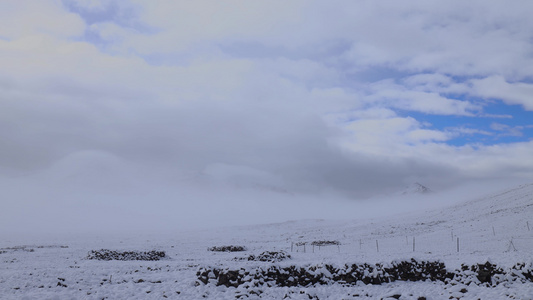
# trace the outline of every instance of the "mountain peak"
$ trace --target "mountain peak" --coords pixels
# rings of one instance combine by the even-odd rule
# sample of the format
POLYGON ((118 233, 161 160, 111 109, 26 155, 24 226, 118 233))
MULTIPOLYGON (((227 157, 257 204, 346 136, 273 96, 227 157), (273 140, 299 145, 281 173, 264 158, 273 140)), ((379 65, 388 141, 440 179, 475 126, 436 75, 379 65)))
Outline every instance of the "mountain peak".
POLYGON ((406 188, 402 193, 403 195, 414 194, 425 194, 433 192, 430 189, 423 185, 417 182, 416 182, 406 187, 406 188))

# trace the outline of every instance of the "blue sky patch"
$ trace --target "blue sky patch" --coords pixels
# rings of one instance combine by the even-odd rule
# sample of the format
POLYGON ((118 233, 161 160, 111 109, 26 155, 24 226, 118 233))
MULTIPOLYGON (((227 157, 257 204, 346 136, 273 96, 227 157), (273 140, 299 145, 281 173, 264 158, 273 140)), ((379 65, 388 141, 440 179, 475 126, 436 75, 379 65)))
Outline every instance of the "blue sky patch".
POLYGON ((397 110, 397 114, 404 117, 409 116, 422 123, 429 124, 427 129, 433 129, 443 131, 457 132, 457 137, 445 142, 451 145, 458 146, 475 143, 490 145, 502 143, 506 143, 527 142, 533 138, 533 112, 524 110, 522 106, 516 105, 507 105, 499 101, 486 102, 483 112, 478 116, 448 116, 427 114, 418 112, 397 110))

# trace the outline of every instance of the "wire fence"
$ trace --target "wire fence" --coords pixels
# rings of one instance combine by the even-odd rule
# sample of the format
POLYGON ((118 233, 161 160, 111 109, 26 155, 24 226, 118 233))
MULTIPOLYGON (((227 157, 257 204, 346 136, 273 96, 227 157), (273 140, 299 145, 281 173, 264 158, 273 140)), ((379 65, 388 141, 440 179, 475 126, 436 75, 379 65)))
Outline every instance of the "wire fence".
POLYGON ((528 221, 522 230, 499 230, 492 226, 483 231, 469 231, 462 229, 457 230, 429 232, 421 235, 392 235, 368 234, 360 238, 346 237, 334 243, 318 246, 315 242, 305 241, 291 242, 290 251, 302 253, 330 253, 334 252, 351 253, 413 253, 436 254, 467 253, 480 253, 531 252, 533 248, 533 234, 528 221))

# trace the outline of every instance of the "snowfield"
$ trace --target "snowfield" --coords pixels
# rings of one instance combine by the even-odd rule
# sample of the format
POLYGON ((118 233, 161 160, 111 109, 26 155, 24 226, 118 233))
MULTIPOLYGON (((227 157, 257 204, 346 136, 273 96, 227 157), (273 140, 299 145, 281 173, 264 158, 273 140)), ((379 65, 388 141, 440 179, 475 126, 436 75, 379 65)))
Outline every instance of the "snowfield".
MULTIPOLYGON (((0 247, 0 299, 259 299, 533 299, 533 282, 512 267, 523 262, 523 270, 533 270, 533 183, 479 198, 469 196, 454 206, 432 211, 400 214, 380 219, 343 221, 305 220, 273 224, 177 232, 154 235, 97 235, 37 237, 3 236, 0 247), (395 263, 413 260, 419 261, 442 262, 448 272, 459 271, 462 265, 473 266, 489 262, 506 271, 505 275, 491 277, 487 283, 480 282, 475 272, 464 270, 459 273, 467 279, 457 277, 444 281, 397 281, 378 284, 359 282, 346 283, 331 281, 303 286, 285 286, 252 278, 260 271, 273 267, 280 269, 295 267, 318 272, 325 278, 333 278, 325 266, 368 265, 390 266, 395 263), (87 259, 91 251, 100 249, 127 252, 130 259, 135 251, 164 251, 166 256, 159 260, 107 260, 87 259), (198 276, 199 270, 234 270, 249 283, 234 286, 218 285, 214 273, 209 274, 205 284, 198 276), (258 257, 265 251, 289 254, 291 258, 280 257, 274 261, 263 261, 258 257), (243 246, 246 251, 220 252, 222 246, 243 246)), ((375 278, 384 275, 375 270, 365 275, 375 278)))

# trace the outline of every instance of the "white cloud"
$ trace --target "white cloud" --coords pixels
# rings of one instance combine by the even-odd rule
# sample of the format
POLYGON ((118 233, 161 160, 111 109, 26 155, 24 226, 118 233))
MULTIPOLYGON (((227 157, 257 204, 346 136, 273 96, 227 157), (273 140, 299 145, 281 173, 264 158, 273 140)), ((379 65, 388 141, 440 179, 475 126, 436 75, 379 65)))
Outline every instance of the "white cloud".
POLYGON ((473 128, 459 127, 454 127, 452 128, 448 128, 447 131, 454 133, 458 135, 472 135, 479 134, 489 136, 494 134, 488 131, 473 128))
POLYGON ((482 1, 448 1, 444 3, 412 1, 382 5, 373 1, 340 2, 336 5, 325 5, 316 1, 275 1, 244 3, 240 1, 225 1, 221 3, 206 1, 183 2, 167 1, 151 2, 153 1, 131 1, 138 12, 138 21, 157 31, 145 34, 108 25, 104 26, 96 25, 93 29, 115 42, 114 49, 122 53, 130 51, 147 55, 156 55, 160 53, 181 53, 200 48, 234 42, 249 42, 295 51, 310 51, 332 41, 344 41, 349 47, 334 60, 354 69, 381 66, 411 72, 433 72, 452 75, 486 76, 495 73, 518 79, 529 76, 527 70, 533 63, 528 54, 531 50, 527 28, 533 25, 527 12, 532 3, 525 1, 516 2, 512 5, 498 1, 492 1, 488 4, 482 1))
POLYGON ((389 117, 391 118, 369 119, 360 119, 352 121, 346 124, 345 128, 349 133, 350 139, 342 145, 358 153, 388 156, 411 157, 412 154, 410 148, 414 145, 418 145, 430 142, 442 142, 450 139, 451 135, 445 132, 434 130, 424 128, 422 124, 410 117, 389 117))
POLYGON ((476 79, 472 80, 473 89, 472 92, 475 95, 486 98, 502 100, 504 103, 515 105, 522 105, 526 110, 533 111, 533 84, 517 82, 517 83, 508 83, 505 78, 500 75, 495 75, 481 79, 476 79))
POLYGON ((223 39, 243 39, 260 37, 268 40, 284 32, 287 24, 298 24, 299 20, 297 11, 303 2, 295 1, 288 3, 284 1, 253 2, 231 1, 218 2, 208 1, 179 2, 171 1, 155 2, 149 1, 130 1, 141 7, 140 21, 159 30, 156 34, 146 35, 125 34, 122 45, 126 48, 133 48, 136 52, 144 54, 177 52, 184 51, 197 44, 201 44, 207 42, 219 42, 223 39))
POLYGON ((28 36, 37 35, 49 35, 62 38, 65 38, 82 35, 85 28, 85 24, 79 16, 65 11, 58 1, 50 0, 35 1, 27 0, 21 0, 14 3, 6 4, 2 4, 0 11, 0 38, 12 40, 28 36))
POLYGON ((467 84, 457 82, 450 77, 442 74, 434 73, 424 73, 410 76, 402 80, 403 84, 410 89, 418 91, 427 92, 434 92, 448 94, 465 94, 470 90, 467 84))
POLYGON ((527 54, 531 49, 526 28, 532 28, 532 23, 526 12, 526 7, 531 8, 531 3, 524 1, 511 5, 498 1, 492 1, 488 4, 480 1, 447 1, 442 3, 414 1, 398 3, 389 2, 386 6, 376 2, 363 1, 352 3, 353 7, 338 6, 345 11, 338 13, 339 19, 344 20, 344 28, 334 28, 344 33, 342 37, 353 42, 351 50, 346 53, 345 61, 360 67, 386 66, 410 72, 432 72, 455 75, 488 75, 496 72, 517 78, 523 78, 529 76, 524 66, 531 66, 532 60, 527 54))
POLYGON ((524 126, 514 126, 514 127, 504 124, 493 122, 490 126, 492 130, 503 132, 499 135, 502 136, 517 136, 519 137, 523 135, 522 131, 524 128, 524 126))
POLYGON ((113 1, 105 0, 66 0, 69 4, 73 4, 78 7, 83 7, 81 8, 87 9, 91 11, 102 11, 106 9, 113 1))
MULTIPOLYGON (((454 131, 447 132, 429 131, 421 130, 407 120, 397 120, 393 119, 385 122, 374 122, 357 124, 348 129, 361 131, 350 141, 346 142, 342 145, 351 151, 372 157, 376 156, 391 163, 402 158, 410 158, 422 165, 433 165, 433 170, 423 179, 435 185, 455 183, 464 180, 498 178, 531 178, 531 169, 533 165, 530 154, 527 149, 533 146, 533 142, 526 142, 510 144, 500 144, 487 146, 480 144, 475 144, 460 146, 452 146, 445 143, 436 143, 431 141, 444 140, 454 135, 454 131), (450 177, 441 176, 431 172, 446 172, 441 175, 447 174, 450 170, 454 175, 450 177), (380 133, 379 137, 373 136, 372 132, 380 133), (402 133, 403 138, 398 137, 398 133, 402 133)), ((489 134, 487 131, 479 134, 489 134)))
POLYGON ((376 83, 371 85, 371 93, 367 98, 369 102, 376 102, 377 104, 400 109, 440 115, 456 115, 471 116, 482 109, 480 106, 469 102, 454 99, 450 99, 442 96, 436 92, 429 92, 412 90, 403 86, 387 80, 376 83))

